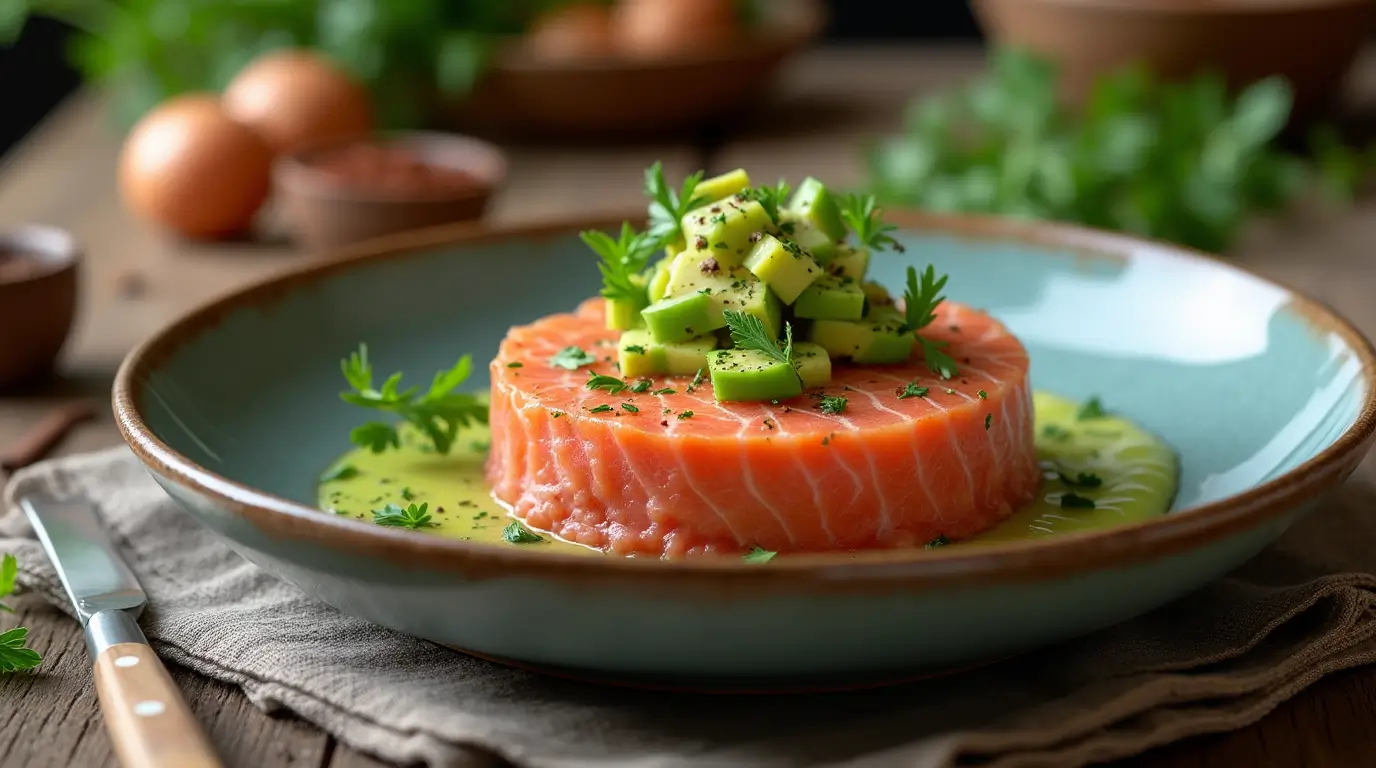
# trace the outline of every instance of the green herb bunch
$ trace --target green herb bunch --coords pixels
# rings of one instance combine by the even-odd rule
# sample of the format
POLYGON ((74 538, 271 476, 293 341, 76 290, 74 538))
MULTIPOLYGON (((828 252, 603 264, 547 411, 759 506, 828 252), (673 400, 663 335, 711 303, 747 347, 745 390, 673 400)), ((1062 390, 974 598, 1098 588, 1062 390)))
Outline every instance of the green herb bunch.
POLYGON ((1313 161, 1279 150, 1274 142, 1288 120, 1292 104, 1291 89, 1282 78, 1259 81, 1232 97, 1219 77, 1204 74, 1184 83, 1160 83, 1141 68, 1124 69, 1099 79, 1082 109, 1074 112, 1057 102, 1057 75, 1051 63, 1019 50, 1000 50, 993 53, 990 73, 964 88, 919 99, 909 106, 905 132, 868 148, 868 187, 883 203, 912 205, 932 210, 997 213, 1017 217, 1057 220, 1133 233, 1211 251, 1225 251, 1248 213, 1281 209, 1308 182, 1317 181, 1339 197, 1349 197, 1362 172, 1363 158, 1342 145, 1331 130, 1319 130, 1313 139, 1313 161))

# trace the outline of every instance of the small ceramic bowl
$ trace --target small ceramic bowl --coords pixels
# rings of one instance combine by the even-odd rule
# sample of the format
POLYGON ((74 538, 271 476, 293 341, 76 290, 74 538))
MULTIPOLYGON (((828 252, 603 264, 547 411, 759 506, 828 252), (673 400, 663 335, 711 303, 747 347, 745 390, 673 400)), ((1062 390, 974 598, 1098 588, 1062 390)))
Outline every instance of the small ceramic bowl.
POLYGON ((1051 58, 1060 65, 1064 95, 1076 102, 1088 92, 1097 74, 1137 62, 1166 78, 1179 78, 1209 69, 1220 73, 1236 88, 1270 75, 1285 75, 1295 89, 1294 123, 1302 122, 1330 106, 1356 56, 1371 32, 1376 15, 1376 4, 1368 0, 1242 0, 1230 2, 1200 2, 1188 0, 974 0, 976 16, 987 37, 996 43, 1026 48, 1051 58))
POLYGON ((275 194, 293 238, 309 250, 324 251, 399 232, 482 218, 491 199, 505 180, 508 165, 502 151, 487 142, 460 135, 426 132, 405 132, 369 138, 327 143, 284 155, 274 163, 275 194))
POLYGON ((872 261, 871 280, 899 286, 907 266, 929 264, 950 275, 947 296, 988 310, 1018 334, 1030 353, 1032 386, 1079 402, 1100 393, 1110 408, 1165 439, 1180 458, 1180 484, 1172 511, 1143 522, 986 546, 781 556, 762 566, 731 557, 672 561, 565 553, 428 535, 323 512, 317 507, 317 478, 349 445, 349 430, 368 417, 340 399, 340 360, 364 341, 380 371, 404 371, 413 383, 469 352, 475 361, 468 385, 478 392, 488 385, 488 362, 508 328, 575 307, 602 285, 595 260, 576 233, 607 220, 494 231, 466 227, 407 234, 242 290, 173 322, 127 358, 115 382, 118 427, 154 478, 193 516, 253 562, 330 605, 378 624, 475 653, 600 677, 614 675, 692 681, 763 678, 790 685, 815 678, 852 679, 969 665, 1097 630, 1169 602, 1232 570, 1272 541, 1352 471, 1369 449, 1376 421, 1376 352, 1357 331, 1322 305, 1237 267, 1165 245, 1058 225, 889 212, 905 251, 872 261))
POLYGON ((77 302, 77 277, 80 258, 79 249, 72 237, 64 231, 44 226, 27 226, 0 235, 0 390, 30 382, 49 374, 70 333, 75 318, 77 302), (9 262, 5 263, 7 254, 12 254, 9 262))

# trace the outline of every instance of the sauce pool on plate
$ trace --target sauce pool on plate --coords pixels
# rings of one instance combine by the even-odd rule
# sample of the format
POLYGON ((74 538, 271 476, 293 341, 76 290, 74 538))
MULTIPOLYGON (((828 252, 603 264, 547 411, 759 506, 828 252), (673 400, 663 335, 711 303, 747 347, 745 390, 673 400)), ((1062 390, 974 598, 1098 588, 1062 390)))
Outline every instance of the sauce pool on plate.
MULTIPOLYGON (((1126 419, 1100 412, 1094 400, 1086 406, 1040 391, 1034 397, 1037 453, 1044 479, 1034 501, 988 531, 956 543, 938 539, 928 545, 976 546, 990 543, 1033 539, 1146 520, 1168 512, 1178 483, 1178 464, 1173 452, 1158 439, 1126 419)), ((419 529, 426 533, 500 546, 534 547, 538 550, 601 555, 599 551, 558 539, 548 533, 513 526, 515 519, 493 497, 483 475, 489 437, 486 428, 466 429, 448 456, 440 456, 407 434, 400 449, 376 454, 361 448, 343 455, 322 477, 317 496, 321 510, 372 522, 375 510, 426 503, 432 525, 419 529)))

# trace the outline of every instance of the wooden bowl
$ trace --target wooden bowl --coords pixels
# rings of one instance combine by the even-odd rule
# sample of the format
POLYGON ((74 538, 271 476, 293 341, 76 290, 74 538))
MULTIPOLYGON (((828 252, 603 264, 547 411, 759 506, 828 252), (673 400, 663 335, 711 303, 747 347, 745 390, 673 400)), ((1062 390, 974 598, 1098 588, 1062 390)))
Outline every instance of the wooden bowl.
POLYGON ((1376 4, 1369 0, 1235 0, 1228 2, 1177 0, 973 0, 974 11, 987 38, 999 44, 1025 48, 1054 60, 1060 67, 1062 95, 1074 104, 1084 98, 1099 73, 1140 62, 1161 77, 1178 80, 1208 69, 1221 73, 1235 89, 1270 75, 1284 75, 1295 89, 1294 124, 1312 118, 1330 106, 1376 19, 1376 4))
POLYGON ((498 147, 473 138, 446 133, 406 132, 383 136, 334 142, 314 146, 279 157, 274 166, 275 194, 293 239, 310 251, 323 251, 403 231, 482 218, 493 194, 501 187, 507 172, 507 161, 498 147), (323 168, 322 164, 344 152, 364 148, 402 150, 430 168, 463 172, 471 183, 423 188, 395 184, 399 175, 394 167, 384 175, 378 175, 372 182, 350 181, 323 168))
POLYGON ((0 391, 24 384, 49 374, 70 333, 74 321, 77 301, 77 279, 80 251, 72 237, 63 230, 33 225, 0 234, 0 254, 17 254, 20 258, 7 265, 0 260, 0 391))
POLYGON ((761 3, 761 20, 739 42, 653 59, 616 56, 572 61, 537 58, 516 41, 500 51, 476 90, 462 102, 442 107, 443 119, 480 134, 566 141, 611 140, 690 132, 718 120, 744 112, 763 97, 782 63, 821 35, 826 16, 819 0, 769 0, 761 3))

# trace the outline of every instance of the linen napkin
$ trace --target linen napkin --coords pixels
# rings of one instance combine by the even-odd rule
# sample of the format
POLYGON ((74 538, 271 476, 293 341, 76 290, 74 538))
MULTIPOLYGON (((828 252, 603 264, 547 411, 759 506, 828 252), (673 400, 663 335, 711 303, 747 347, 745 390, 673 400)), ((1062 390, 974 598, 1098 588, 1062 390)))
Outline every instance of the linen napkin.
POLYGON ((66 608, 59 582, 14 501, 25 492, 77 493, 98 501, 112 533, 152 599, 142 624, 162 657, 241 688, 258 707, 290 711, 358 749, 392 762, 441 766, 485 765, 495 756, 519 766, 574 768, 582 766, 911 766, 916 768, 1074 766, 1121 757, 1191 735, 1243 727, 1327 673, 1376 660, 1375 578, 1367 573, 1373 523, 1365 518, 1336 519, 1333 504, 1314 516, 1322 527, 1301 526, 1249 567, 1166 608, 1085 638, 949 677, 866 692, 788 696, 719 696, 653 693, 566 682, 485 662, 351 618, 317 602, 244 561, 175 506, 124 448, 48 462, 18 474, 6 490, 6 513, 0 519, 0 551, 14 552, 22 562, 21 584, 66 608), (1352 526, 1330 537, 1334 525, 1352 526))

